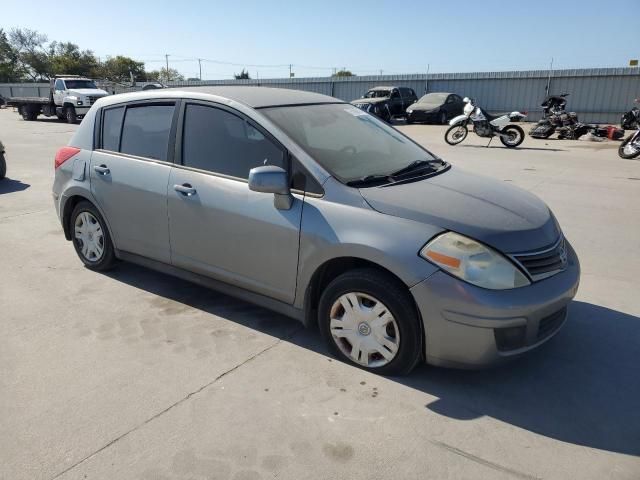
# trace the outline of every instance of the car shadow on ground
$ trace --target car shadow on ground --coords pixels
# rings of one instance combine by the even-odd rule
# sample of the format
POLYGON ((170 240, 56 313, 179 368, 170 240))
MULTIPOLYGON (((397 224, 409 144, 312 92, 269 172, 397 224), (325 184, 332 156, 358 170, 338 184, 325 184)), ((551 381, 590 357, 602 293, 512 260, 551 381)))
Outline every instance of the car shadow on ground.
POLYGON ((5 178, 0 181, 0 195, 8 193, 19 192, 17 191, 22 191, 30 187, 32 185, 21 182, 21 181, 9 178, 5 178))
MULTIPOLYGON (((590 303, 575 301, 571 304, 569 319, 557 336, 538 349, 504 366, 478 371, 465 371, 419 366, 408 376, 388 379, 438 398, 424 406, 426 411, 463 421, 489 416, 511 425, 554 439, 582 446, 631 455, 640 455, 640 318, 590 303)), ((123 263, 107 274, 112 278, 168 299, 224 318, 322 354, 329 354, 317 331, 304 329, 296 321, 196 285, 134 265, 123 263)))

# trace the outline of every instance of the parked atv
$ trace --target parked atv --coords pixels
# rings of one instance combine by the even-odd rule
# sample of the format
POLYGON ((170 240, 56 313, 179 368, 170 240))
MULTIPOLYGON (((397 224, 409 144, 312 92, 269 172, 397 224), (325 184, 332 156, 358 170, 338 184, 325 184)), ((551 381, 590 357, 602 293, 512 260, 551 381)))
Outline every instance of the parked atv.
POLYGON ((5 178, 6 174, 6 166, 5 151, 4 146, 0 140, 0 180, 5 178))

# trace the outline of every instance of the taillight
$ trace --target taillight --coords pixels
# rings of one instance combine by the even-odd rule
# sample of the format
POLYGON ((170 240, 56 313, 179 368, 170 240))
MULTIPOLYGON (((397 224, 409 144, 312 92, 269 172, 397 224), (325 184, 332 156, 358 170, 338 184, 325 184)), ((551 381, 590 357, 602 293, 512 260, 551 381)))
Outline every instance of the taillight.
POLYGON ((72 157, 80 152, 80 148, 66 146, 61 148, 57 152, 55 156, 54 167, 55 169, 59 168, 62 164, 72 157))

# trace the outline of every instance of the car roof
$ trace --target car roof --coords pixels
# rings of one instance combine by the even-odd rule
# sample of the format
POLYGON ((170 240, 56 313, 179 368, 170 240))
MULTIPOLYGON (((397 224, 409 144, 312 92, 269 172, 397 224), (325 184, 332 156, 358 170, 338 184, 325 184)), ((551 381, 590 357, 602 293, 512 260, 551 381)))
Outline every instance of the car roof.
POLYGON ((370 88, 369 91, 389 90, 391 89, 398 88, 400 87, 392 86, 378 86, 376 87, 370 88))
POLYGON ((281 88, 246 86, 206 86, 202 87, 177 87, 143 91, 128 93, 105 97, 101 103, 105 105, 119 103, 127 101, 147 100, 157 98, 185 98, 205 99, 209 96, 220 97, 242 103, 253 108, 261 108, 278 106, 335 103, 345 103, 340 100, 329 96, 311 92, 281 88))

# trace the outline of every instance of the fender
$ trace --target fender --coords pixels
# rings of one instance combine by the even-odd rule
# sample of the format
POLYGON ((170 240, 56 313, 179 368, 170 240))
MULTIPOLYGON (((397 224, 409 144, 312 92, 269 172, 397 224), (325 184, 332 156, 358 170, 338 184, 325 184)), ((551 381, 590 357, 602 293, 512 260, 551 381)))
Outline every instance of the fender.
POLYGON ((464 122, 468 119, 467 115, 463 114, 462 114, 455 117, 449 121, 449 125, 452 126, 460 124, 464 122))

